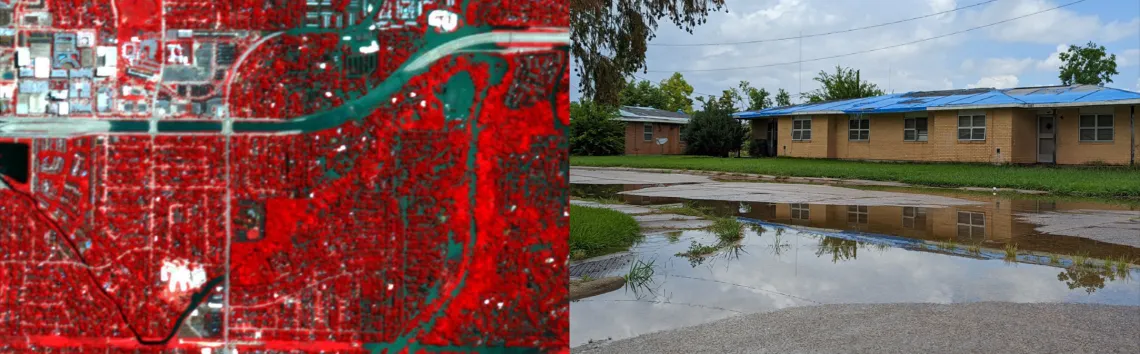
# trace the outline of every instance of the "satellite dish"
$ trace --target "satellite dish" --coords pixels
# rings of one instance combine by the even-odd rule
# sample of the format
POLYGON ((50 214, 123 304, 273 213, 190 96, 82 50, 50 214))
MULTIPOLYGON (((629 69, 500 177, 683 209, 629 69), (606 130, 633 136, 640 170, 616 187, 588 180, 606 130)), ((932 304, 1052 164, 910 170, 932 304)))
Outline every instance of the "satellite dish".
POLYGON ((668 142, 668 138, 659 138, 655 140, 658 145, 663 145, 667 143, 668 142))

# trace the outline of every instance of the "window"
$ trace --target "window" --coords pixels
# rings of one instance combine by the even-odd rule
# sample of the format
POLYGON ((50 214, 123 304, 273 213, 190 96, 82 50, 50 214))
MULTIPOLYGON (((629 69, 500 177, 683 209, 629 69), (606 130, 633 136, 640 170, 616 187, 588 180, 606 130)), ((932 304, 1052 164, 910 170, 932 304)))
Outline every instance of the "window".
POLYGON ((928 119, 925 117, 916 117, 914 118, 906 118, 904 124, 904 141, 928 141, 928 119))
POLYGON ((793 219, 804 220, 809 220, 809 209, 808 204, 791 204, 791 215, 793 219))
POLYGON ((1079 118, 1079 140, 1083 142, 1109 142, 1113 141, 1114 129, 1114 116, 1111 114, 1084 114, 1083 111, 1079 118))
POLYGON ((969 141, 984 141, 986 138, 986 118, 984 112, 960 112, 958 118, 958 139, 969 141))
POLYGON ((812 122, 810 117, 804 118, 793 118, 792 139, 794 141, 807 141, 811 140, 811 124, 812 122))
POLYGON ((852 224, 866 224, 868 216, 868 206, 848 206, 847 221, 852 224))
POLYGON ((859 115, 852 115, 849 120, 849 141, 865 141, 869 140, 869 121, 865 116, 859 115))
POLYGON ((958 238, 979 239, 984 239, 985 235, 985 214, 980 212, 959 211, 957 214, 957 222, 958 238))
POLYGON ((653 139, 653 125, 650 123, 645 123, 643 133, 644 137, 644 141, 652 141, 653 139))
POLYGON ((926 208, 914 207, 903 207, 902 220, 904 228, 913 229, 917 229, 924 228, 926 224, 927 213, 926 208))

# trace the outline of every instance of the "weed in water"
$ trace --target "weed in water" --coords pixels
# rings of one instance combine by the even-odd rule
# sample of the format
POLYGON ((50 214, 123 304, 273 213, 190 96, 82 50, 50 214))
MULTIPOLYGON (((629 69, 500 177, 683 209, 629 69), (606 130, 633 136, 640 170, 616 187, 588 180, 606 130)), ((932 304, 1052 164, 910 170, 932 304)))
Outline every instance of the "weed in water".
POLYGON ((631 266, 631 267, 625 278, 627 282, 636 286, 649 282, 653 275, 654 274, 653 261, 646 263, 640 260, 636 260, 631 266))
POLYGON ((684 233, 681 231, 672 231, 665 234, 665 235, 670 243, 676 243, 682 235, 684 233))
POLYGON ((1010 261, 1016 260, 1018 252, 1017 244, 1007 243, 1004 248, 1005 256, 1005 260, 1010 261))
POLYGON ((1087 253, 1082 253, 1072 256, 1073 266, 1082 267, 1088 264, 1089 263, 1089 259, 1087 253))
POLYGON ((703 257, 716 252, 718 248, 716 246, 700 244, 696 240, 692 241, 688 250, 684 252, 678 253, 675 255, 681 257, 703 257))
POLYGON ((581 282, 588 282, 594 280, 590 275, 582 275, 584 276, 580 277, 581 282))
POLYGON ((739 241, 743 238, 742 225, 740 222, 733 218, 718 218, 706 229, 715 234, 722 243, 727 244, 733 243, 739 241))
POLYGON ((980 244, 972 244, 968 246, 967 247, 967 251, 971 254, 975 256, 980 256, 981 250, 980 244))
POLYGON ((1056 264, 1054 265, 1060 264, 1060 259, 1059 255, 1055 254, 1050 254, 1049 256, 1049 260, 1050 264, 1056 264))

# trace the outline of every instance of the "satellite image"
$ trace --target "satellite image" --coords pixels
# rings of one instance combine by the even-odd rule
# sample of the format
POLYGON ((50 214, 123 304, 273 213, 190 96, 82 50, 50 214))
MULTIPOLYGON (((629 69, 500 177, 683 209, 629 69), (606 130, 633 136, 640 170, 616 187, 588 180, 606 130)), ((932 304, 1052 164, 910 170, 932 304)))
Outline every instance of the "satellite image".
POLYGON ((0 225, 0 353, 257 353, 510 352, 557 351, 568 344, 567 265, 568 202, 568 1, 352 0, 0 0, 0 225))

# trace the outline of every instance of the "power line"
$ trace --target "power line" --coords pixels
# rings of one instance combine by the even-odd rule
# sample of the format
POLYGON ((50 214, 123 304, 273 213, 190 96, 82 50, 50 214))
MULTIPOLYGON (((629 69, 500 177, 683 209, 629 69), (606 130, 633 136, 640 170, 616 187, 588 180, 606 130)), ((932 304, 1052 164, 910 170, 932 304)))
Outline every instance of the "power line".
POLYGON ((711 46, 730 45, 747 44, 780 41, 816 37, 851 32, 868 29, 881 27, 922 19, 962 10, 998 1, 999 0, 988 0, 982 2, 931 14, 884 23, 868 26, 815 34, 793 36, 789 37, 753 40, 733 42, 711 43, 701 43, 685 44, 667 43, 663 44, 651 43, 647 44, 651 46, 679 47, 698 46, 711 46))
POLYGON ((979 29, 990 27, 1035 15, 1073 5, 1088 0, 1078 0, 1066 4, 1024 15, 984 25, 936 36, 899 44, 871 49, 849 53, 803 60, 751 66, 719 68, 705 69, 675 70, 647 70, 647 72, 698 72, 721 71, 762 68, 817 61, 832 59, 890 49, 937 39, 968 32, 979 29))

